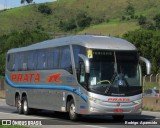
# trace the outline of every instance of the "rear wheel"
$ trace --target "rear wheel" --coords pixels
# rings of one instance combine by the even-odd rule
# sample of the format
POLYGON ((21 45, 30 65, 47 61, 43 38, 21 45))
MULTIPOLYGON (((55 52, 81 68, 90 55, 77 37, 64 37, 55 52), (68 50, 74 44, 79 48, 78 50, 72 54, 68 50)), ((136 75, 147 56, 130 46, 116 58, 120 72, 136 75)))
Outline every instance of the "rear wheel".
POLYGON ((123 120, 124 119, 124 115, 114 115, 112 116, 114 120, 119 121, 123 120))
POLYGON ((73 99, 72 99, 68 102, 67 107, 68 105, 69 116, 72 121, 74 121, 78 120, 79 116, 76 112, 76 107, 73 99))
POLYGON ((16 102, 17 111, 20 115, 21 114, 23 113, 22 104, 21 99, 20 101, 20 96, 16 96, 15 102, 16 102))
POLYGON ((26 115, 30 114, 30 108, 28 106, 28 101, 26 96, 22 98, 22 104, 23 102, 22 106, 24 114, 26 115))

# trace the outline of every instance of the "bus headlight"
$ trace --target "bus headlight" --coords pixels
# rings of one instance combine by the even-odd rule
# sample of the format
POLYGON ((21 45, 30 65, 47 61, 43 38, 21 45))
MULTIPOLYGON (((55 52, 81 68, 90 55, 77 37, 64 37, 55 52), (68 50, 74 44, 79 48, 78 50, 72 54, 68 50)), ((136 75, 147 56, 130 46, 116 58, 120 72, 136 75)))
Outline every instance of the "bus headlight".
POLYGON ((89 101, 91 101, 95 103, 99 103, 104 101, 101 100, 93 97, 88 96, 89 101))

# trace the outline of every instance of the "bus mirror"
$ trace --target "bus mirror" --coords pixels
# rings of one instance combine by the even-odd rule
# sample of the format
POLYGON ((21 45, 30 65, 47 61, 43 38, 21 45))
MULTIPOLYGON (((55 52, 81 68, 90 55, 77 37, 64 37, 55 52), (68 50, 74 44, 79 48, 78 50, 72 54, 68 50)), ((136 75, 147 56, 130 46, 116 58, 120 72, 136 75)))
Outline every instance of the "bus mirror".
POLYGON ((90 73, 90 69, 89 71, 90 67, 89 60, 86 56, 82 54, 78 54, 78 55, 83 61, 85 65, 85 71, 86 73, 90 73))
POLYGON ((144 62, 145 62, 146 65, 147 75, 151 74, 151 64, 149 60, 145 58, 140 56, 140 60, 144 62))

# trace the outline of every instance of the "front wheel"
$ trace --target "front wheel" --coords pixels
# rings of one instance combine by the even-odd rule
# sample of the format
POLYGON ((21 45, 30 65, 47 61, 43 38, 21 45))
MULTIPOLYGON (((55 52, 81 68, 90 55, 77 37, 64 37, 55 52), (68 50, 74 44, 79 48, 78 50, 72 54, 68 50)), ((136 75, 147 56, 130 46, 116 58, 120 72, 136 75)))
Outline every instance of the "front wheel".
POLYGON ((79 116, 76 112, 76 109, 75 104, 73 99, 68 102, 68 106, 69 116, 72 121, 74 121, 78 120, 79 116))
POLYGON ((124 115, 113 115, 112 118, 117 121, 122 121, 124 119, 124 115))

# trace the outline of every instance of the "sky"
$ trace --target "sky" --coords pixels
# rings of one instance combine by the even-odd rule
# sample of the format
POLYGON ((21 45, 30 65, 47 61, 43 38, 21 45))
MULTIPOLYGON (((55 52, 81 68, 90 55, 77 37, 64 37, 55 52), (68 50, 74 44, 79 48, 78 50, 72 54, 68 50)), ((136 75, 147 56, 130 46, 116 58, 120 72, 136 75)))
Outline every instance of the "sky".
MULTIPOLYGON (((20 1, 22 0, 0 0, 0 10, 2 10, 8 8, 12 8, 22 6, 20 1)), ((56 0, 33 0, 33 2, 38 3, 51 2, 56 0)))

